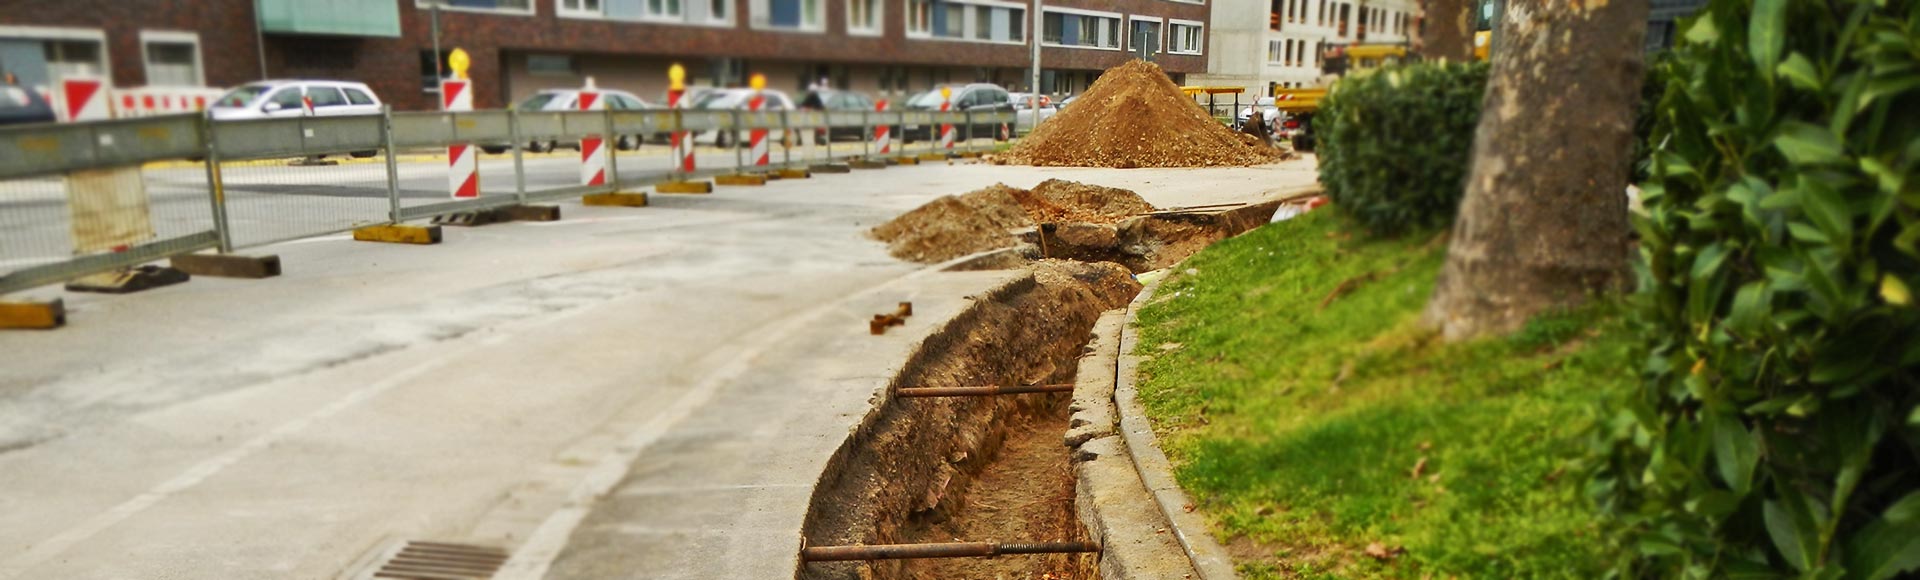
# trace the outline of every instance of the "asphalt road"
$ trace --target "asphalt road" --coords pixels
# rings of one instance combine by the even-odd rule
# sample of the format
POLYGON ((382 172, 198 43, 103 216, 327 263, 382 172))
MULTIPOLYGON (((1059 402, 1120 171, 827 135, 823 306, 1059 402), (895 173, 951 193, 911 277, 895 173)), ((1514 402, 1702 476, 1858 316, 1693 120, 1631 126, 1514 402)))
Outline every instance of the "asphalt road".
MULTIPOLYGON (((629 551, 595 567, 635 577, 764 578, 760 570, 790 570, 804 496, 825 457, 794 453, 760 471, 741 469, 739 446, 822 442, 789 429, 842 435, 863 411, 866 383, 889 376, 912 340, 994 282, 991 274, 920 274, 922 266, 894 261, 864 230, 932 198, 1001 182, 1028 187, 1050 176, 1136 189, 1161 207, 1252 200, 1309 183, 1314 179, 1309 161, 1257 168, 1127 171, 931 165, 720 190, 711 196, 657 196, 649 208, 586 208, 566 202, 563 221, 450 229, 439 246, 392 246, 327 235, 258 248, 282 256, 286 276, 256 281, 197 278, 188 283, 125 296, 68 294, 44 287, 27 297, 64 297, 70 310, 70 326, 53 332, 0 332, 0 579, 332 578, 355 571, 399 539, 457 541, 514 550, 514 577, 539 578, 572 536, 676 550, 629 551), (621 493, 651 493, 679 515, 627 513, 610 529, 576 530, 603 491, 622 481, 621 493), (867 337, 863 319, 904 299, 927 305, 926 314, 886 337, 867 337), (713 478, 758 473, 751 486, 713 478)), ((342 176, 367 172, 361 165, 326 168, 342 176)), ((411 181, 434 179, 423 164, 411 181)))

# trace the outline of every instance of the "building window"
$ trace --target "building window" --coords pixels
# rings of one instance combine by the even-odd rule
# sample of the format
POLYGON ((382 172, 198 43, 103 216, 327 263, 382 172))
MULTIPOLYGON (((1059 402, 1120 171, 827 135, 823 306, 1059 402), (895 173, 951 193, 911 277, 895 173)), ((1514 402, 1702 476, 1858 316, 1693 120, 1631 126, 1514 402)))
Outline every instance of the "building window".
POLYGON ((977 40, 993 40, 993 8, 986 6, 974 6, 974 20, 972 27, 973 33, 972 37, 977 40))
POLYGON ((1203 25, 1198 22, 1186 21, 1169 21, 1169 27, 1168 52, 1180 54, 1202 54, 1203 25))
POLYGON ((1049 9, 1043 15, 1043 41, 1047 44, 1070 47, 1116 49, 1121 48, 1120 15, 1109 13, 1062 13, 1049 9))
POLYGON ((934 37, 951 38, 964 38, 964 27, 966 15, 965 5, 953 3, 943 3, 935 6, 933 29, 934 37))
POLYGON ((1161 24, 1157 19, 1145 19, 1134 17, 1131 21, 1126 47, 1128 51, 1138 52, 1144 46, 1148 52, 1157 52, 1161 50, 1163 45, 1162 41, 1161 24))
POLYGON ((679 18, 683 16, 683 12, 680 0, 646 0, 644 13, 646 17, 659 19, 674 18, 679 18))
POLYGON ((49 82, 68 77, 105 76, 101 46, 100 42, 88 40, 51 40, 46 42, 44 50, 49 82))
POLYGON ((141 31, 140 36, 143 46, 143 55, 148 85, 160 86, 204 86, 198 34, 188 32, 173 32, 141 31))
POLYGON ((876 34, 881 33, 881 7, 880 0, 847 0, 848 13, 849 17, 848 27, 850 32, 876 34))
POLYGON ((1271 64, 1284 64, 1287 58, 1287 53, 1290 48, 1288 44, 1291 41, 1276 41, 1268 41, 1267 54, 1267 62, 1271 64))
POLYGON ((416 6, 422 8, 431 8, 436 6, 443 9, 506 12, 529 14, 534 13, 533 0, 416 0, 416 6))
POLYGON ((601 0, 559 0, 557 10, 560 15, 569 16, 596 17, 604 15, 601 0))
POLYGON ((531 54, 527 56, 527 67, 529 74, 536 76, 571 76, 575 74, 574 64, 571 55, 553 55, 531 54))
POLYGON ((1002 10, 1007 15, 1006 22, 1006 35, 1002 39, 1010 42, 1025 43, 1025 28, 1027 20, 1024 9, 1002 10))
MULTIPOLYGON (((822 0, 752 0, 754 27, 764 28, 811 31, 822 31, 824 19, 822 0)), ((649 0, 650 2, 667 0, 649 0)))
POLYGON ((1317 16, 1317 24, 1321 26, 1327 25, 1327 17, 1328 7, 1327 0, 1320 0, 1316 14, 1317 16))
POLYGON ((932 5, 931 0, 908 0, 907 33, 913 36, 927 36, 931 34, 931 19, 932 5))

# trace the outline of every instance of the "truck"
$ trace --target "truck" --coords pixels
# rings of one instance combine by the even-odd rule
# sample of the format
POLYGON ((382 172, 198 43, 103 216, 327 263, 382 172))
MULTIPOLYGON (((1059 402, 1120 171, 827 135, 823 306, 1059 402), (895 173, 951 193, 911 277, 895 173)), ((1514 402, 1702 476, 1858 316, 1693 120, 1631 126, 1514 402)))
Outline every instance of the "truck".
MULTIPOLYGON (((1286 115, 1279 128, 1279 135, 1290 140, 1297 151, 1312 151, 1315 144, 1312 120, 1331 83, 1340 77, 1352 72, 1363 71, 1417 59, 1404 44, 1359 44, 1355 45, 1328 45, 1322 49, 1322 86, 1306 88, 1276 88, 1274 92, 1275 106, 1286 115)), ((1490 31, 1484 23, 1475 35, 1473 52, 1475 60, 1485 61, 1488 57, 1490 31)))

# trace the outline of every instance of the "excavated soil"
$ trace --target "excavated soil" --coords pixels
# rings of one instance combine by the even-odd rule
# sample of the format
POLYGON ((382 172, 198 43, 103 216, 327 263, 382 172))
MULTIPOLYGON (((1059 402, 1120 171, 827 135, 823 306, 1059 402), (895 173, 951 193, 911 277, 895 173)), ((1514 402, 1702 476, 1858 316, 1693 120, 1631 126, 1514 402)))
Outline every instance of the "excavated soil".
POLYGON ((1039 127, 1006 154, 992 158, 996 164, 1130 168, 1163 167, 1246 166, 1273 162, 1284 158, 1284 153, 1259 142, 1257 138, 1237 133, 1216 120, 1176 86, 1156 64, 1134 60, 1105 71, 1081 97, 1039 127))
MULTIPOLYGON (((1067 425, 1069 393, 981 397, 892 399, 853 436, 833 461, 814 496, 805 529, 807 545, 891 544, 962 541, 1041 542, 1086 540, 1087 535, 1074 511, 1075 494, 1069 455, 1060 438, 1067 425)), ((987 295, 926 342, 896 377, 894 387, 1006 385, 1072 382, 1077 361, 1100 312, 1125 305, 1141 288, 1126 269, 1116 264, 1045 261, 1029 265, 1034 275, 987 295)), ((1098 556, 1083 554, 802 564, 797 577, 810 580, 949 579, 1076 579, 1097 577, 1098 556)))
POLYGON ((958 196, 943 196, 871 230, 872 237, 889 244, 889 253, 900 259, 924 263, 936 263, 971 254, 1016 245, 1017 240, 1009 230, 1065 221, 1111 224, 1133 215, 1152 211, 1154 207, 1132 191, 1059 180, 1047 180, 1029 191, 1000 184, 958 196))

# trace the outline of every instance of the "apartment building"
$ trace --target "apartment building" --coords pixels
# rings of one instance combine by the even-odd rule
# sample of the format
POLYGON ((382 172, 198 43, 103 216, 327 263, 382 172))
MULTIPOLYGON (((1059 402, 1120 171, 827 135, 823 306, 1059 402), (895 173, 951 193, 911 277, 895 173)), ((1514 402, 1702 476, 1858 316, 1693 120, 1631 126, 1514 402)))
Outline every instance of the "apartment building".
POLYGON ((1252 95, 1267 95, 1278 87, 1307 87, 1319 85, 1323 50, 1331 45, 1408 43, 1415 35, 1420 10, 1413 0, 1270 0, 1266 2, 1224 3, 1215 7, 1212 16, 1213 34, 1206 74, 1196 76, 1192 83, 1214 86, 1242 86, 1252 95))
POLYGON ((64 75, 107 75, 119 86, 167 85, 229 87, 262 78, 321 78, 365 81, 399 109, 429 109, 437 106, 437 75, 446 73, 444 54, 458 46, 471 55, 477 107, 500 107, 544 88, 581 86, 589 76, 601 87, 628 90, 652 100, 664 94, 668 66, 684 64, 694 85, 741 86, 751 73, 767 74, 770 87, 796 92, 821 83, 897 98, 946 82, 995 82, 1020 91, 1028 87, 1031 41, 1042 42, 1042 90, 1063 95, 1082 91, 1101 71, 1147 51, 1178 81, 1205 71, 1210 3, 1204 0, 1061 0, 1044 3, 1040 35, 1032 33, 1031 0, 327 0, 71 0, 31 3, 10 1, 0 25, 0 66, 27 84, 43 84, 64 75))

